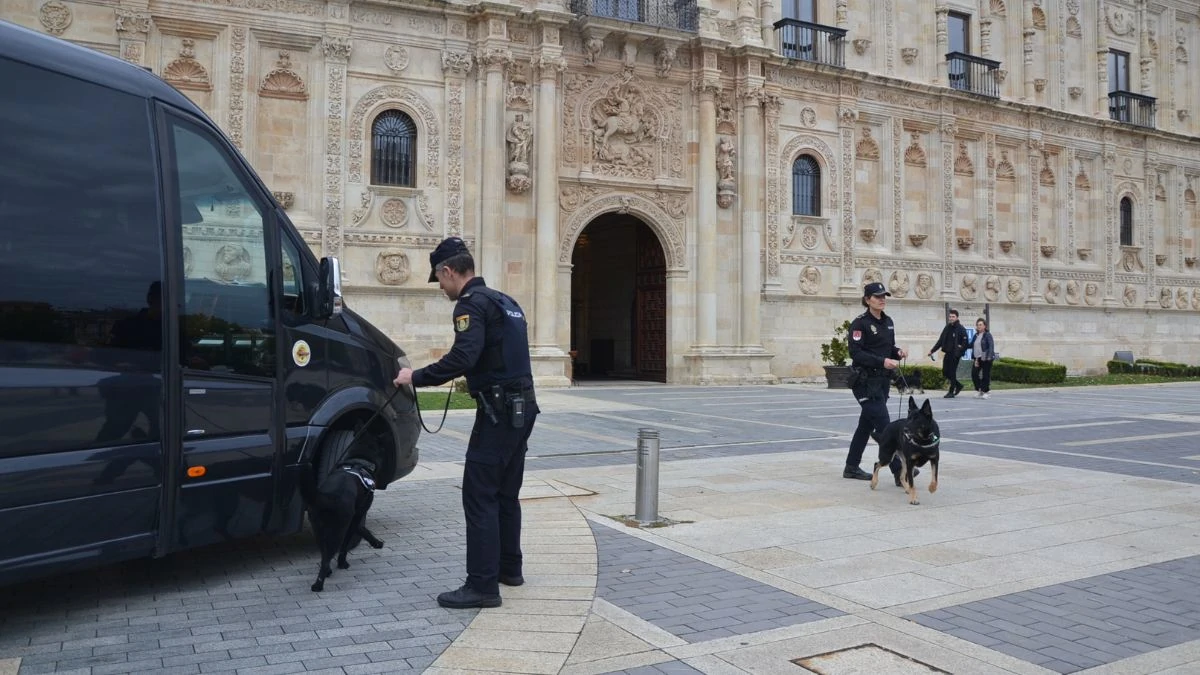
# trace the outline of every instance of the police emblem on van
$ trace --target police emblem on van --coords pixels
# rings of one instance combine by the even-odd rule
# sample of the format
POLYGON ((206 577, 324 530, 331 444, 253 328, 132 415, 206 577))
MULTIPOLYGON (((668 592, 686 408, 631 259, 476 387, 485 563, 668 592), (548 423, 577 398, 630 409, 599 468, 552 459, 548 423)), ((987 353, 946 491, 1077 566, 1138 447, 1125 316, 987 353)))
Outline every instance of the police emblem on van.
POLYGON ((311 351, 307 342, 303 340, 297 340, 292 347, 292 355, 294 363, 299 367, 304 367, 309 364, 311 357, 311 351))

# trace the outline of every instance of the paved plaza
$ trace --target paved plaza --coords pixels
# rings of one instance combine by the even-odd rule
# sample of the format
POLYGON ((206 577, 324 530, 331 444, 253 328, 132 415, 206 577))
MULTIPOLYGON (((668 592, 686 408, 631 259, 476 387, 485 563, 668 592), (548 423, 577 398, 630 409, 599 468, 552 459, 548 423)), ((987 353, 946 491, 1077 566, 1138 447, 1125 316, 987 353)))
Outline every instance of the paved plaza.
MULTIPOLYGON (((922 503, 914 507, 888 480, 872 493, 866 482, 841 479, 841 467, 858 412, 849 392, 808 385, 708 388, 634 384, 543 392, 523 490, 526 586, 502 589, 504 606, 487 610, 446 610, 436 606, 435 594, 461 584, 465 562, 458 475, 473 414, 452 411, 443 433, 421 437, 421 467, 375 499, 370 526, 386 543, 382 550, 359 548, 318 594, 309 590, 318 562, 311 533, 233 543, 0 589, 0 675, 44 673, 376 673, 380 672, 639 673, 1200 673, 1200 383, 1143 386, 997 391, 988 401, 929 393, 943 436, 940 490, 930 495, 928 470, 916 479, 922 503), (659 513, 672 524, 652 528, 627 527, 635 502, 636 431, 644 426, 661 433, 659 513)), ((870 445, 862 466, 870 470, 876 446, 870 445)))

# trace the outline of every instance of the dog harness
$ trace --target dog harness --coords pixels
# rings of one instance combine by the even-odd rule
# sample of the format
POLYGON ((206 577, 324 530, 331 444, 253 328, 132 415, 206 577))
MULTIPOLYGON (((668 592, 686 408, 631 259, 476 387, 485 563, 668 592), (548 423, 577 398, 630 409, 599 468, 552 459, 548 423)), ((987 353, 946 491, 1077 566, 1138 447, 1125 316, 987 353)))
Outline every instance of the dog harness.
POLYGON ((925 449, 936 447, 940 443, 940 439, 938 436, 934 435, 928 444, 924 444, 917 442, 913 435, 907 429, 904 434, 906 440, 916 446, 925 449))

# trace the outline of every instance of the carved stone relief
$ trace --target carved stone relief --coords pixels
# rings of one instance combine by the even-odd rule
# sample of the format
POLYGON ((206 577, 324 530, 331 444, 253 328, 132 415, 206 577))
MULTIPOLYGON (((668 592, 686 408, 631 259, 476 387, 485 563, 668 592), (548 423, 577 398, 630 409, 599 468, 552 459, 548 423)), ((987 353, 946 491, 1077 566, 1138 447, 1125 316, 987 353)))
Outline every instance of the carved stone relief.
POLYGON ((985 299, 990 302, 996 302, 999 298, 1001 290, 1001 280, 999 276, 993 275, 989 275, 985 280, 984 295, 985 299))
POLYGON ((528 191, 532 185, 529 160, 533 133, 532 125, 526 120, 524 114, 518 113, 511 124, 506 135, 509 152, 508 175, 507 186, 513 193, 521 194, 528 191))
POLYGON ((1099 302, 1099 285, 1094 282, 1088 282, 1085 284, 1084 295, 1084 299, 1087 305, 1094 306, 1099 302))
POLYGON ((603 78, 578 74, 568 77, 565 83, 566 95, 564 101, 562 161, 568 165, 582 164, 596 174, 646 180, 661 176, 682 177, 685 157, 682 124, 682 92, 677 88, 652 88, 644 84, 628 71, 603 78))
POLYGON ((55 35, 62 35, 71 24, 73 19, 70 7, 59 0, 51 0, 41 5, 38 14, 39 20, 48 33, 55 35))
POLYGON ((247 279, 252 271, 252 261, 248 250, 243 246, 232 244, 225 244, 215 253, 214 269, 218 277, 224 282, 235 282, 247 279))
POLYGON ((918 167, 925 167, 927 164, 927 157, 925 152, 921 145, 920 133, 913 132, 911 135, 911 142, 904 152, 904 160, 906 164, 918 167))
POLYGON ((915 293, 918 298, 925 300, 931 299, 935 291, 935 283, 932 275, 926 272, 922 272, 917 274, 917 279, 915 293))
POLYGON ((1172 308, 1174 297, 1173 291, 1169 288, 1164 287, 1160 289, 1159 299, 1159 303, 1162 308, 1167 309, 1172 308))
POLYGON ((960 140, 958 143, 958 153, 954 161, 954 173, 958 175, 968 176, 969 177, 974 176, 975 168, 968 154, 968 150, 966 141, 960 140))
POLYGON ((1046 283, 1046 288, 1043 296, 1046 303, 1051 304, 1057 304, 1061 290, 1061 285, 1059 281, 1054 279, 1049 279, 1046 283))
POLYGON ((722 208, 729 208, 732 204, 736 195, 735 164, 736 150, 733 142, 728 136, 721 136, 718 142, 716 155, 717 181, 717 203, 722 208))
POLYGON ((378 253, 375 269, 378 280, 385 285, 400 285, 406 282, 411 276, 411 265, 405 252, 398 250, 386 250, 378 253))
POLYGON ((1176 291, 1176 307, 1179 309, 1187 309, 1189 304, 1187 290, 1184 288, 1178 288, 1176 291))
POLYGON ((410 56, 409 51, 406 47, 398 45, 391 45, 385 51, 383 61, 385 66, 394 73, 399 73, 403 71, 408 67, 410 60, 410 56))
POLYGON ((867 268, 862 275, 862 285, 865 286, 871 283, 882 283, 884 279, 882 271, 876 268, 867 268))
POLYGON ((1007 283, 1006 295, 1009 302, 1018 303, 1024 301, 1024 290, 1023 281, 1018 278, 1010 278, 1007 283))
POLYGON ((965 274, 962 278, 961 283, 960 294, 963 299, 968 301, 973 300, 978 296, 977 279, 976 275, 972 274, 965 274))
POLYGON ((801 127, 812 128, 816 126, 817 119, 815 111, 810 107, 805 106, 801 111, 800 120, 801 127))
POLYGON ((407 207, 404 201, 398 198, 390 198, 384 202, 380 210, 380 219, 385 225, 395 228, 400 228, 407 224, 409 216, 407 207))
POLYGON ((526 79, 524 73, 514 73, 509 81, 505 96, 506 106, 511 109, 518 110, 532 110, 532 88, 526 79))
POLYGON ((861 129, 861 139, 856 143, 855 150, 855 158, 869 161, 878 161, 880 157, 880 149, 877 143, 871 134, 871 128, 866 126, 861 129))
POLYGON ((182 38, 179 56, 168 64, 163 71, 163 78, 178 88, 205 91, 212 91, 211 79, 207 71, 195 58, 195 41, 191 38, 182 38))
POLYGON ((821 285, 821 272, 817 267, 811 266, 805 266, 801 271, 799 278, 799 288, 801 292, 806 295, 815 295, 820 291, 821 285))
POLYGON ((279 50, 276 66, 263 80, 258 93, 264 97, 298 100, 306 100, 308 95, 305 83, 296 71, 292 69, 290 52, 286 50, 279 50))
POLYGON ((895 298, 906 298, 910 289, 910 277, 908 272, 897 270, 891 274, 887 288, 895 298))
POLYGON ((1126 285, 1124 289, 1123 298, 1123 304, 1127 307, 1133 307, 1137 302, 1138 295, 1135 287, 1131 285, 1126 285))

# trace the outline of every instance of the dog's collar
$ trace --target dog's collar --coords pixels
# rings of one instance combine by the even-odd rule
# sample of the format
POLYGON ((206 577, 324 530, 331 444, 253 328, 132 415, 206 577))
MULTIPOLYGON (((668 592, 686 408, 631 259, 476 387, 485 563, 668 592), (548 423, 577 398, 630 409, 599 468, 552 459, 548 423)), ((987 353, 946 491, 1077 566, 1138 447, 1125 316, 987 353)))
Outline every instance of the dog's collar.
POLYGON ((374 479, 368 475, 361 467, 355 467, 342 465, 341 469, 357 477, 367 490, 373 491, 377 488, 374 479))
POLYGON ((918 447, 926 449, 938 446, 940 442, 940 438, 935 435, 929 443, 925 444, 917 442, 913 435, 909 432, 905 431, 905 436, 909 442, 918 447))

